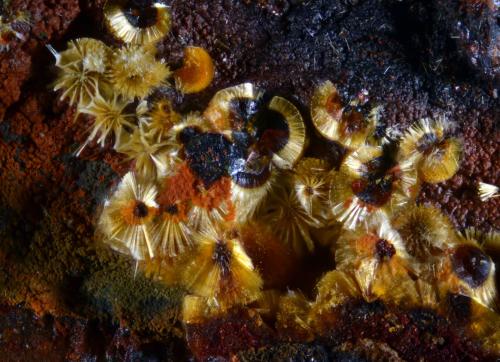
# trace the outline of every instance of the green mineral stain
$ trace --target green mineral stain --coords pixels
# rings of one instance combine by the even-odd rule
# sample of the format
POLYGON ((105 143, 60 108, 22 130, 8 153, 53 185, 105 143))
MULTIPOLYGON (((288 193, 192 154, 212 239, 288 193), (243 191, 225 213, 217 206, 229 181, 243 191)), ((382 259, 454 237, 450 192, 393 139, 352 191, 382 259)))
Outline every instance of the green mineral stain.
POLYGON ((149 279, 139 274, 134 277, 134 272, 130 267, 124 268, 118 265, 110 266, 98 272, 92 274, 83 287, 85 295, 98 316, 111 316, 115 319, 125 321, 133 330, 153 330, 157 333, 167 333, 172 331, 180 310, 183 294, 182 290, 175 288, 170 288, 149 279))
POLYGON ((60 211, 48 210, 38 225, 33 226, 33 230, 28 236, 23 239, 16 240, 15 230, 23 225, 22 220, 11 215, 3 220, 5 225, 0 228, 0 236, 3 240, 0 244, 0 261, 5 267, 0 270, 0 301, 12 304, 25 301, 28 294, 37 297, 37 288, 47 291, 67 310, 85 317, 124 323, 131 330, 149 331, 166 336, 179 331, 177 319, 185 292, 178 288, 172 288, 145 277, 141 274, 134 275, 134 261, 109 249, 84 228, 75 230, 74 225, 80 222, 69 210, 72 206, 68 206, 67 214, 60 211), (56 220, 50 215, 71 215, 68 219, 56 220))

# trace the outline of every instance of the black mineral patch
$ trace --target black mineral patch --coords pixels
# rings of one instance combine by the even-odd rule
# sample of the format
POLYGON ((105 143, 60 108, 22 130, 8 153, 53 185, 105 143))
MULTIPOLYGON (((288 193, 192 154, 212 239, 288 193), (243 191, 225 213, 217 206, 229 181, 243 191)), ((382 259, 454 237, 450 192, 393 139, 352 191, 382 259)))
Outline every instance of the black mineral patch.
POLYGON ((138 202, 135 206, 133 210, 133 213, 135 217, 140 218, 144 218, 148 216, 149 212, 148 208, 146 204, 142 202, 138 202))
POLYGON ((450 316, 459 321, 464 322, 468 321, 472 313, 472 301, 470 297, 464 295, 451 293, 447 295, 447 302, 450 316))
POLYGON ((147 28, 153 26, 156 22, 158 18, 158 11, 155 7, 151 6, 153 2, 150 0, 130 0, 125 3, 124 9, 124 14, 128 22, 134 27, 143 28, 147 28))
POLYGON ((376 253, 380 260, 389 259, 393 258, 392 257, 396 252, 395 247, 388 241, 384 239, 379 239, 376 243, 376 253))
POLYGON ((231 258, 232 254, 226 243, 223 241, 218 241, 215 246, 214 252, 212 258, 215 264, 219 266, 221 273, 221 277, 228 277, 230 272, 231 262, 231 258))
POLYGON ((243 99, 238 98, 231 100, 229 105, 231 121, 232 121, 232 129, 235 131, 246 130, 248 126, 252 121, 262 107, 262 99, 243 99))
POLYGON ((276 111, 268 109, 262 109, 257 116, 253 125, 256 139, 258 140, 258 148, 264 151, 268 151, 274 153, 278 152, 285 147, 289 140, 290 132, 287 120, 283 116, 282 114, 276 111))
POLYGON ((231 175, 232 180, 241 187, 249 189, 259 187, 263 185, 270 178, 271 174, 269 167, 266 167, 257 172, 237 172, 231 175))
POLYGON ((360 200, 367 204, 377 207, 381 207, 387 203, 391 197, 393 180, 389 177, 390 178, 385 178, 373 180, 358 180, 353 182, 352 187, 353 191, 360 200))
POLYGON ((250 158, 248 153, 253 151, 240 143, 235 142, 231 147, 229 169, 229 175, 235 183, 241 187, 248 188, 255 188, 263 185, 268 180, 271 175, 270 163, 268 158, 265 155, 254 153, 254 158, 250 158))
POLYGON ((198 133, 185 140, 185 153, 189 166, 196 176, 204 182, 206 188, 208 188, 216 181, 223 176, 227 175, 227 171, 229 164, 229 156, 231 143, 225 136, 217 133, 198 133))
POLYGON ((469 245, 463 245, 456 248, 452 256, 452 263, 454 271, 458 277, 467 283, 472 288, 477 288, 484 284, 489 275, 492 265, 491 259, 479 248, 469 245))

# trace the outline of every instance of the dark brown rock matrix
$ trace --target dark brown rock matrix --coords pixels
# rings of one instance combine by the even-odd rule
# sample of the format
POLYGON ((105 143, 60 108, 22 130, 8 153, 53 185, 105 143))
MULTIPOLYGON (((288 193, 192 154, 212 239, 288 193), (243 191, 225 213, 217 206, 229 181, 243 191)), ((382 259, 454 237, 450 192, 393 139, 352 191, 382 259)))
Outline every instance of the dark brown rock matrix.
MULTIPOLYGON (((95 218, 108 190, 129 167, 115 152, 92 145, 78 159, 72 155, 85 138, 90 121, 81 117, 74 123, 75 111, 53 93, 54 59, 44 46, 49 43, 61 51, 68 40, 89 35, 116 44, 105 28, 102 17, 103 0, 11 0, 8 5, 11 10, 27 10, 32 23, 25 40, 12 39, 7 50, 0 53, 0 266, 0 300, 9 306, 0 308, 0 355, 19 356, 18 360, 46 360, 50 350, 58 351, 54 360, 179 360, 175 355, 183 352, 181 328, 176 321, 182 294, 141 277, 134 279, 132 263, 94 242, 95 218), (18 302, 46 318, 40 319, 24 308, 11 307, 18 302)), ((500 227, 500 198, 481 203, 475 191, 479 181, 500 185, 500 134, 498 124, 498 7, 494 1, 480 0, 429 1, 339 0, 286 1, 169 0, 174 24, 170 34, 158 45, 160 53, 173 66, 181 64, 185 45, 206 47, 214 60, 218 74, 210 87, 199 94, 184 96, 171 89, 165 91, 180 111, 203 110, 217 89, 247 81, 294 101, 310 126, 308 107, 313 90, 320 81, 329 79, 336 83, 346 101, 363 92, 367 93, 370 105, 383 105, 383 122, 402 131, 418 118, 444 116, 456 125, 454 133, 464 141, 460 171, 449 181, 436 185, 424 185, 418 202, 434 204, 447 213, 458 228, 474 226, 484 231, 500 227)), ((414 325, 437 317, 433 315, 408 321, 413 316, 396 312, 409 334, 398 335, 398 343, 408 346, 400 353, 409 359, 430 358, 453 360, 474 355, 477 345, 453 333, 453 328, 440 318, 436 326, 451 337, 440 344, 425 344, 425 329, 414 325), (463 350, 454 350, 464 340, 463 350), (414 336, 420 344, 412 345, 414 336)), ((241 355, 241 360, 262 360, 271 355, 278 360, 293 358, 300 360, 364 360, 365 354, 348 347, 352 339, 333 336, 339 340, 310 345, 277 346, 274 350, 241 355)), ((309 152, 338 162, 342 153, 339 148, 312 135, 309 152)), ((385 314, 376 310, 370 328, 384 328, 385 314)), ((382 332, 376 347, 391 353, 384 343, 394 343, 382 332)), ((345 322, 342 329, 349 338, 355 331, 345 322)), ((239 340, 233 344, 240 350, 245 344, 239 340)), ((346 313, 355 313, 357 308, 347 306, 346 313)), ((363 329, 365 325, 359 321, 356 328, 363 329)), ((260 340, 251 345, 261 347, 260 340)), ((243 321, 237 327, 245 330, 243 321)), ((218 349, 210 344, 210 352, 218 349)))

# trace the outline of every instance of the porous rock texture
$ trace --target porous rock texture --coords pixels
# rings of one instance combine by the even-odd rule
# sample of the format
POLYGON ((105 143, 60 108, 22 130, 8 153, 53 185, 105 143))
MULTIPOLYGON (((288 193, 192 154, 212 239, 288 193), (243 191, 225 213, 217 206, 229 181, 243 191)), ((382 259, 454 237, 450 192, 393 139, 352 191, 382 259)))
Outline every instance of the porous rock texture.
MULTIPOLYGON (((54 60, 44 45, 50 44, 61 51, 69 39, 86 36, 97 37, 111 44, 117 44, 102 22, 103 0, 9 0, 9 9, 29 11, 32 26, 25 40, 12 40, 9 50, 0 53, 0 296, 4 306, 0 308, 0 353, 9 360, 97 360, 180 360, 189 356, 177 317, 183 293, 133 274, 133 262, 110 251, 94 239, 94 224, 104 197, 130 166, 111 149, 90 145, 78 159, 73 153, 85 139, 90 122, 81 116, 75 123, 75 109, 60 101, 50 87, 54 79, 54 60)), ((228 1, 169 0, 174 25, 169 35, 158 45, 159 51, 171 66, 181 65, 184 48, 190 44, 205 47, 214 58, 217 74, 211 86, 200 94, 184 96, 172 89, 164 91, 180 111, 203 110, 216 90, 246 81, 294 101, 310 125, 308 106, 314 87, 323 79, 335 82, 346 100, 366 91, 371 104, 384 106, 383 121, 402 131, 421 116, 445 116, 456 125, 454 133, 463 139, 463 156, 459 172, 446 183, 423 186, 418 202, 434 204, 445 212, 459 229, 472 226, 484 231, 500 227, 500 197, 484 203, 479 200, 474 189, 479 181, 500 185, 500 135, 498 126, 499 36, 498 3, 486 0, 310 0, 228 1)), ((365 344, 390 355, 395 340, 367 340, 353 348, 347 338, 340 349, 336 343, 317 341, 310 345, 279 342, 265 330, 268 350, 240 354, 240 360, 366 360, 365 344)), ((453 360, 461 358, 460 350, 472 358, 476 345, 458 343, 455 335, 442 353, 416 346, 412 351, 399 351, 406 359, 433 358, 453 360)), ((341 149, 312 135, 308 153, 339 162, 341 149)), ((396 343, 411 343, 409 334, 396 343)), ((373 318, 375 326, 383 326, 382 319, 373 318)))

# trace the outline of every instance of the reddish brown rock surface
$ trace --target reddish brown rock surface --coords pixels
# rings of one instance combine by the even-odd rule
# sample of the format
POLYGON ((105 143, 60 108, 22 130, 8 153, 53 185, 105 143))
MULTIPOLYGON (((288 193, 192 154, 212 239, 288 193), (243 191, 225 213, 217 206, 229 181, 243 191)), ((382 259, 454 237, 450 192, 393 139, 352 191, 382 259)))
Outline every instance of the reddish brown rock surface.
MULTIPOLYGON (((0 310, 0 354, 15 360, 69 360, 177 360, 185 355, 180 326, 172 321, 179 309, 179 294, 142 279, 134 280, 130 262, 95 244, 93 228, 97 211, 112 184, 129 167, 109 148, 89 147, 79 159, 72 155, 85 138, 89 122, 81 118, 74 123, 74 111, 51 91, 54 60, 44 46, 49 43, 61 50, 70 38, 90 35, 113 43, 102 22, 101 7, 105 1, 12 0, 9 6, 31 13, 32 26, 24 41, 13 40, 8 51, 0 53, 0 280, 1 298, 10 305, 23 302, 27 308, 47 317, 37 318, 24 308, 4 306, 0 310), (94 344, 95 338, 105 341, 94 344)), ((383 118, 387 124, 405 130, 418 117, 444 115, 456 124, 456 134, 463 139, 464 149, 460 172, 444 184, 424 186, 419 200, 437 205, 461 228, 473 226, 485 231, 500 227, 500 198, 483 203, 476 196, 475 188, 478 181, 500 184, 500 164, 498 114, 498 96, 494 89, 498 81, 498 28, 496 3, 484 1, 378 1, 374 0, 256 1, 193 1, 170 1, 174 22, 172 31, 159 46, 161 53, 171 65, 181 65, 184 46, 202 46, 210 51, 218 71, 212 85, 202 93, 185 97, 172 90, 165 91, 180 110, 202 110, 216 90, 245 81, 251 81, 276 94, 285 95, 299 106, 309 123, 308 104, 314 87, 319 81, 329 79, 337 83, 345 99, 350 99, 363 90, 367 91, 370 104, 384 106, 383 118)), ((277 361, 288 357, 304 360, 349 357, 348 351, 322 354, 325 347, 296 347, 276 350, 277 361)), ((405 356, 426 356, 449 360, 460 359, 461 352, 474 353, 475 344, 456 351, 458 343, 446 344, 446 351, 404 350, 405 356)), ((339 148, 313 137, 310 152, 336 161, 341 155, 339 148)), ((402 334, 399 344, 413 344, 412 336, 402 334)), ((237 339, 234 353, 245 346, 237 339)), ((248 347, 261 347, 257 341, 248 347)))

